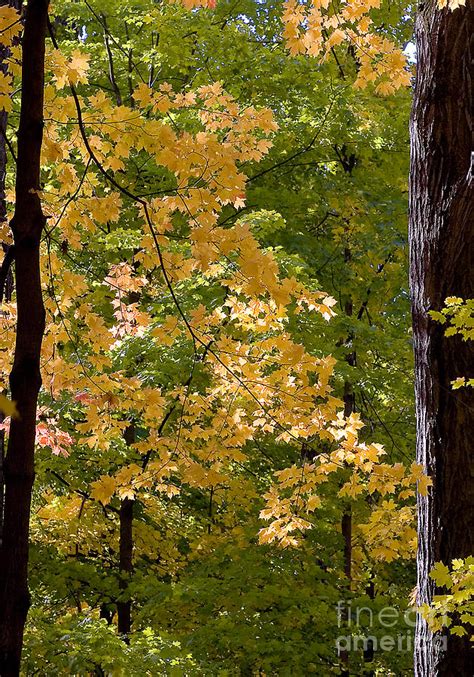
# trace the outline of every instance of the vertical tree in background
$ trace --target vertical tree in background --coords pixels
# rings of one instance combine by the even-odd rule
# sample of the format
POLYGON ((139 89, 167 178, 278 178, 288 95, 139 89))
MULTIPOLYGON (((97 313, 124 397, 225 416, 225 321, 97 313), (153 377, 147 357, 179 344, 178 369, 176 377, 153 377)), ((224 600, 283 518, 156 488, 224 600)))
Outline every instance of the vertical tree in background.
MULTIPOLYGON (((7 217, 7 209, 5 189, 7 165, 7 144, 6 140, 8 113, 4 108, 0 113, 0 226, 6 223, 7 217)), ((0 238, 4 258, 0 270, 0 301, 10 302, 13 289, 13 279, 11 266, 13 251, 8 243, 0 238)), ((3 521, 4 488, 3 469, 5 454, 5 431, 0 429, 0 548, 2 539, 3 521)), ((0 42, 0 74, 8 75, 8 58, 11 53, 9 46, 0 42)), ((0 0, 0 8, 8 5, 19 12, 21 4, 20 0, 8 3, 4 0, 0 0)), ((0 411, 0 422, 4 421, 4 413, 0 411)))
POLYGON ((43 127, 43 101, 44 61, 48 0, 30 0, 26 12, 23 37, 22 88, 17 163, 15 212, 11 224, 14 240, 15 282, 18 318, 14 362, 10 378, 11 396, 16 403, 19 416, 12 421, 4 470, 5 491, 4 508, 4 529, 0 559, 0 673, 4 677, 19 674, 23 630, 29 605, 29 596, 27 582, 29 521, 31 497, 34 475, 34 452, 37 402, 41 381, 39 363, 45 320, 40 278, 40 241, 45 221, 38 192, 40 188, 40 157, 43 127))
MULTIPOLYGON (((471 298, 474 292, 474 196, 471 158, 472 128, 474 33, 474 8, 472 0, 468 0, 465 7, 440 8, 436 0, 428 0, 419 10, 416 26, 418 54, 417 78, 411 124, 412 155, 411 161, 410 208, 411 285, 416 378, 417 442, 417 458, 435 482, 430 495, 418 497, 419 542, 418 551, 418 603, 428 603, 433 599, 434 585, 428 574, 436 561, 449 564, 453 558, 463 558, 474 553, 474 461, 472 440, 474 401, 471 388, 452 389, 451 383, 455 378, 468 375, 474 364, 473 344, 458 336, 446 338, 442 326, 429 318, 429 310, 439 310, 447 297, 471 298)), ((471 675, 474 658, 468 637, 448 636, 446 652, 420 617, 417 626, 415 657, 415 674, 421 677, 436 675, 471 675)))

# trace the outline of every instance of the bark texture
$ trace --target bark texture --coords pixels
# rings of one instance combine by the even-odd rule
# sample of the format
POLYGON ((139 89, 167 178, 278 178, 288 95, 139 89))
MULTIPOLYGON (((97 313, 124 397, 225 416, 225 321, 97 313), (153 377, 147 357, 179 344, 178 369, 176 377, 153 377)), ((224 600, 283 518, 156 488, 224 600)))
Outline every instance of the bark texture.
POLYGON ((38 192, 40 188, 40 157, 43 127, 44 57, 48 0, 29 0, 26 13, 23 40, 22 91, 18 145, 15 212, 11 224, 14 237, 15 255, 15 284, 18 315, 14 362, 10 377, 11 395, 17 406, 19 418, 12 420, 4 469, 5 492, 4 507, 4 531, 0 557, 0 676, 5 677, 19 674, 23 632, 30 601, 27 582, 29 519, 32 488, 34 479, 34 451, 38 392, 41 386, 40 355, 45 319, 40 280, 40 241, 45 221, 38 192))
MULTIPOLYGON (((463 341, 461 337, 445 337, 443 327, 429 318, 429 310, 440 310, 448 296, 472 298, 474 294, 474 204, 472 154, 472 127, 474 67, 474 0, 467 0, 466 6, 454 10, 438 9, 436 0, 428 0, 419 10, 416 25, 418 55, 416 87, 411 123, 410 248, 410 279, 412 299, 417 427, 417 460, 424 466, 434 483, 429 496, 418 498, 418 603, 430 603, 435 589, 428 574, 436 561, 450 564, 453 558, 470 556, 474 553, 474 402, 471 388, 452 389, 450 382, 460 376, 473 376, 474 362, 473 342, 463 341)), ((432 635, 422 619, 418 617, 415 646, 415 676, 422 677, 443 675, 472 676, 474 657, 468 639, 448 635, 445 652, 439 638, 432 635)))

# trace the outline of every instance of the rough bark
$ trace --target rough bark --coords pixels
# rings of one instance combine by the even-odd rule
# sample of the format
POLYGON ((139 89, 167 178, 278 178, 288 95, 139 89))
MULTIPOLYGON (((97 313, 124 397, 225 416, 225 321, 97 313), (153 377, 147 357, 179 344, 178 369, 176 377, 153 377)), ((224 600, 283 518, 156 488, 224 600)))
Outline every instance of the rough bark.
POLYGON ((40 355, 45 319, 40 280, 40 240, 45 221, 38 192, 40 185, 40 157, 43 125, 44 56, 48 0, 29 0, 26 13, 23 40, 22 90, 17 163, 15 212, 11 224, 14 237, 15 255, 15 284, 18 315, 14 362, 10 377, 11 395, 17 406, 19 418, 12 420, 4 469, 5 481, 4 534, 0 556, 0 675, 6 677, 19 674, 23 632, 30 601, 27 582, 29 521, 31 497, 34 475, 34 451, 38 392, 41 386, 40 355))
MULTIPOLYGON (((410 279, 412 300, 417 428, 417 459, 433 479, 433 486, 428 497, 418 496, 418 603, 430 603, 435 590, 428 574, 436 561, 449 564, 453 558, 462 558, 474 554, 474 458, 472 436, 474 428, 474 402, 471 388, 452 389, 450 382, 460 376, 473 376, 474 352, 472 343, 458 337, 446 337, 442 326, 428 317, 429 310, 440 310, 449 295, 472 299, 474 292, 474 199, 471 157, 472 141, 474 7, 473 0, 467 0, 466 6, 452 11, 438 9, 436 0, 428 0, 419 10, 416 25, 418 56, 416 87, 411 122, 410 242, 410 279)), ((422 620, 418 617, 415 646, 415 676, 420 677, 444 675, 471 676, 474 658, 468 639, 448 635, 446 652, 422 620)))

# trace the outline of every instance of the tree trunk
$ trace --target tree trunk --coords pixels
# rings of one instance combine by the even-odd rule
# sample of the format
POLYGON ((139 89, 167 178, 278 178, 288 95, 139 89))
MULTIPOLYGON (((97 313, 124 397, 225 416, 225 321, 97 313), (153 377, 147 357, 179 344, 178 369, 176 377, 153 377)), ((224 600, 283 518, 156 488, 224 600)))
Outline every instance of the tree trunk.
MULTIPOLYGON (((352 578, 352 514, 351 505, 347 504, 344 509, 341 520, 341 530, 344 546, 343 554, 344 570, 346 578, 347 589, 350 597, 352 578)), ((345 379, 344 384, 343 403, 344 401, 344 416, 348 417, 355 412, 355 395, 352 383, 349 379, 345 379)), ((347 364, 352 367, 355 367, 357 363, 356 352, 354 348, 354 332, 351 330, 348 335, 346 341, 349 351, 345 357, 347 364)), ((349 653, 346 649, 340 652, 341 665, 341 677, 349 677, 350 671, 350 666, 349 653)), ((345 303, 344 309, 347 317, 353 317, 353 304, 352 299, 350 296, 345 303)), ((348 624, 348 635, 350 626, 348 623, 350 614, 348 605, 345 605, 341 615, 344 623, 348 624)), ((350 249, 346 246, 344 254, 344 261, 347 266, 351 259, 351 254, 350 249)))
MULTIPOLYGON (((119 515, 120 521, 120 537, 119 558, 120 580, 120 587, 123 592, 127 594, 129 579, 132 569, 133 541, 133 517, 134 499, 124 498, 121 502, 119 515)), ((131 631, 131 600, 127 599, 117 603, 118 623, 118 633, 128 641, 128 637, 131 631)))
MULTIPOLYGON (((6 140, 8 113, 4 110, 0 110, 0 224, 6 222, 7 216, 7 210, 5 189, 7 165, 7 147, 6 140)), ((12 258, 10 246, 6 242, 1 242, 1 247, 4 254, 4 259, 2 263, 0 274, 0 301, 1 303, 4 299, 7 303, 11 301, 13 290, 13 278, 11 268, 11 264, 12 258)), ((5 455, 5 432, 2 428, 0 431, 0 549, 2 540, 3 528, 4 498, 4 470, 3 470, 5 455)), ((8 73, 8 62, 7 60, 11 53, 9 47, 0 43, 0 73, 8 73)), ((8 5, 12 6, 19 11, 21 6, 21 2, 7 2, 7 0, 0 0, 0 7, 8 5)), ((0 424, 4 421, 4 414, 0 412, 0 424)))
MULTIPOLYGON (((123 593, 127 594, 130 576, 133 570, 133 522, 134 500, 129 498, 125 498, 121 500, 119 515, 120 532, 119 541, 119 556, 120 588, 123 593)), ((118 632, 128 643, 131 630, 131 599, 125 599, 117 603, 118 627, 118 632)), ((124 435, 124 439, 129 447, 135 442, 135 427, 132 422, 126 429, 124 435)))
MULTIPOLYGON (((467 0, 467 6, 452 11, 438 9, 436 0, 428 0, 419 10, 416 25, 418 59, 415 95, 411 123, 410 244, 410 273, 415 361, 415 386, 417 425, 417 459, 433 479, 433 486, 428 497, 418 496, 418 603, 430 603, 435 588, 428 574, 436 561, 450 564, 453 558, 462 558, 474 554, 474 523, 473 392, 471 388, 452 389, 451 381, 460 376, 473 376, 474 352, 471 342, 462 340, 459 336, 445 337, 443 327, 429 318, 428 311, 441 309, 447 296, 472 298, 474 294, 474 198, 471 160, 474 60, 474 0, 467 0)), ((471 676, 474 659, 469 639, 448 635, 445 653, 438 637, 434 637, 423 620, 418 618, 415 642, 415 676, 422 677, 442 675, 471 676)))
POLYGON ((15 212, 12 221, 15 251, 15 282, 18 317, 14 361, 10 377, 11 395, 17 406, 20 418, 12 419, 4 470, 5 480, 4 532, 0 558, 0 676, 5 677, 19 674, 24 625, 30 603, 27 582, 29 521, 31 497, 34 475, 34 453, 37 399, 41 384, 40 367, 40 353, 45 321, 40 278, 40 240, 45 221, 38 193, 40 186, 40 158, 43 124, 44 56, 48 0, 29 0, 26 13, 23 41, 22 88, 18 147, 15 212))
MULTIPOLYGON (((7 120, 8 114, 3 109, 0 113, 0 224, 5 222, 7 213, 5 189, 7 158, 6 144, 5 140, 7 125, 7 120)), ((2 428, 0 431, 0 548, 1 548, 3 529, 4 497, 4 469, 5 447, 5 432, 2 428)), ((5 46, 0 44, 0 70, 3 74, 7 72, 7 64, 6 59, 9 51, 5 46)), ((1 243, 5 256, 7 255, 6 247, 8 246, 3 242, 1 243)), ((3 423, 5 417, 2 411, 0 414, 0 423, 3 423)), ((0 280, 3 288, 6 284, 6 275, 4 281, 0 280)), ((0 1, 0 7, 4 4, 0 1)))

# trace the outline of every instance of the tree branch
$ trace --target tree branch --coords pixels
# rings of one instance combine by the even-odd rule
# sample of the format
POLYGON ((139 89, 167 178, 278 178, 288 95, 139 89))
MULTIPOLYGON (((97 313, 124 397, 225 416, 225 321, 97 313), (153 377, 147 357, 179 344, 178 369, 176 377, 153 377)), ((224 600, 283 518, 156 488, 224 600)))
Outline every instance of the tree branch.
POLYGON ((2 303, 4 298, 5 289, 6 283, 11 266, 15 256, 15 250, 14 245, 7 245, 4 258, 2 264, 0 268, 0 303, 2 303))

